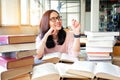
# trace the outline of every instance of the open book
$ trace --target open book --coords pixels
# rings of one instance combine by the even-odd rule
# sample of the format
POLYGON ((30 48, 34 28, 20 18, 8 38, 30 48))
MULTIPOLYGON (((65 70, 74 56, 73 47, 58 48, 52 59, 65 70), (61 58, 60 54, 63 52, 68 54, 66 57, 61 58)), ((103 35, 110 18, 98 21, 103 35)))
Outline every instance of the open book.
POLYGON ((60 78, 67 78, 72 79, 70 78, 75 78, 78 79, 76 78, 83 79, 87 80, 86 77, 78 75, 70 74, 66 73, 66 69, 67 71, 68 69, 71 64, 61 63, 55 63, 57 64, 51 63, 45 63, 43 64, 34 66, 33 69, 32 73, 31 80, 40 80, 38 79, 43 80, 60 80, 60 78))
POLYGON ((66 53, 54 52, 55 53, 50 53, 43 56, 42 60, 48 62, 57 63, 61 61, 62 62, 68 62, 73 63, 73 62, 78 60, 78 58, 74 57, 71 56, 66 53))
POLYGON ((120 67, 117 66, 110 63, 98 62, 100 63, 95 63, 87 61, 76 61, 76 63, 75 61, 67 71, 67 73, 76 74, 77 75, 84 76, 90 78, 94 78, 95 77, 104 79, 119 80, 120 80, 120 67))

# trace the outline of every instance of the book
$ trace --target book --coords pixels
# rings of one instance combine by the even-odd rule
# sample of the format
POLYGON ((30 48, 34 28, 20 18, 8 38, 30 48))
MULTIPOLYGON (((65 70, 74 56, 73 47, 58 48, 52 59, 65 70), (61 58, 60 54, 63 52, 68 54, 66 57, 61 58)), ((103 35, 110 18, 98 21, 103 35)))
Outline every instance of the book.
POLYGON ((113 52, 113 47, 86 47, 86 52, 113 52))
POLYGON ((43 61, 48 62, 57 63, 61 61, 62 62, 67 62, 72 63, 77 60, 79 59, 75 57, 73 57, 71 56, 66 53, 55 52, 53 53, 49 53, 44 55, 42 59, 43 61))
POLYGON ((120 56, 113 56, 112 63, 115 65, 120 66, 120 56))
POLYGON ((0 45, 3 45, 8 44, 8 40, 6 36, 0 36, 0 45))
POLYGON ((13 52, 17 51, 30 50, 35 50, 36 49, 35 44, 36 43, 24 43, 22 44, 16 44, 2 45, 0 47, 0 53, 7 52, 13 52))
POLYGON ((120 67, 117 66, 112 64, 113 63, 108 63, 102 62, 96 63, 88 61, 75 61, 77 62, 73 62, 75 63, 71 65, 71 66, 67 71, 67 73, 74 74, 86 77, 93 79, 96 77, 97 78, 107 79, 114 80, 119 80, 120 78, 120 67))
POLYGON ((62 80, 89 80, 91 79, 86 79, 88 78, 84 79, 74 78, 65 78, 62 80))
POLYGON ((89 31, 85 31, 85 33, 84 31, 85 35, 90 36, 119 36, 119 32, 97 32, 93 31, 95 32, 89 31))
POLYGON ((87 56, 110 56, 112 54, 109 52, 86 52, 87 54, 87 56))
POLYGON ((112 58, 111 53, 107 52, 87 52, 87 57, 86 57, 88 61, 97 62, 95 63, 100 62, 105 62, 112 63, 112 58))
MULTIPOLYGON (((0 80, 7 80, 12 79, 10 80, 14 79, 13 80, 17 77, 22 75, 27 74, 31 72, 32 72, 33 65, 30 65, 22 67, 11 69, 7 69, 4 67, 0 65, 0 80)), ((19 78, 19 80, 20 80, 20 79, 19 78)))
POLYGON ((45 64, 38 65, 33 67, 33 69, 31 79, 34 80, 40 80, 38 79, 43 80, 60 80, 61 77, 62 79, 65 78, 76 78, 77 80, 77 78, 81 79, 79 78, 83 79, 87 78, 86 77, 78 75, 70 74, 66 73, 66 71, 70 65, 71 64, 61 63, 55 63, 57 64, 51 63, 43 63, 45 64))
POLYGON ((120 46, 118 44, 116 47, 116 44, 113 48, 113 54, 111 55, 116 56, 120 56, 120 46))
POLYGON ((112 60, 112 57, 110 56, 87 56, 87 60, 92 60, 90 61, 95 60, 97 61, 100 60, 102 61, 103 60, 112 60))
MULTIPOLYGON (((31 34, 20 34, 18 35, 1 35, 0 38, 1 39, 4 39, 4 42, 1 43, 5 44, 13 44, 24 43, 28 43, 35 42, 36 36, 37 35, 31 34), (5 43, 5 41, 6 41, 6 42, 5 43)), ((1 41, 2 40, 0 40, 0 41, 1 41)))
POLYGON ((9 52, 6 52, 2 53, 2 56, 7 57, 14 58, 18 59, 30 56, 33 56, 37 54, 36 51, 37 50, 24 50, 22 51, 9 52))
POLYGON ((31 74, 29 73, 25 73, 27 74, 23 74, 18 76, 11 79, 8 80, 31 80, 31 74))
POLYGON ((34 57, 32 56, 30 56, 22 58, 19 59, 6 57, 0 56, 0 65, 8 69, 16 68, 29 65, 33 65, 34 63, 34 57))
POLYGON ((16 52, 16 58, 18 59, 30 56, 33 56, 37 54, 36 52, 36 48, 35 50, 28 50, 20 51, 16 52))
POLYGON ((87 41, 105 41, 112 40, 116 40, 115 36, 87 36, 87 41))
POLYGON ((114 40, 108 40, 104 41, 87 41, 86 43, 86 47, 113 47, 115 45, 116 41, 114 40))

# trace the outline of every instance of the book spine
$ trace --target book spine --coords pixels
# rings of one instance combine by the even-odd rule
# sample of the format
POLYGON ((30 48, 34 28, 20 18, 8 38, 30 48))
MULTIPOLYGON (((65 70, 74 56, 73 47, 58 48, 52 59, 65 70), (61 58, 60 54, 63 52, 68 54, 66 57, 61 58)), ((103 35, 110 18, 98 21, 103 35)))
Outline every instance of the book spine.
POLYGON ((3 45, 8 44, 8 37, 6 36, 0 36, 0 45, 3 45))
POLYGON ((34 63, 34 57, 33 56, 30 56, 26 57, 18 59, 11 61, 10 60, 7 64, 7 68, 9 69, 16 68, 29 65, 33 65, 34 63))

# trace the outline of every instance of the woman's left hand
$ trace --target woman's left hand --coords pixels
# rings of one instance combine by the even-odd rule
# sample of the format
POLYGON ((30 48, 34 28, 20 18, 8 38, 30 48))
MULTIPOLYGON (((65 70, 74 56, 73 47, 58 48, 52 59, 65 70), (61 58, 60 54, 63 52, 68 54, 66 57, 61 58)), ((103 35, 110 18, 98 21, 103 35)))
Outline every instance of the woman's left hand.
POLYGON ((75 35, 76 33, 76 35, 80 34, 80 23, 74 19, 72 21, 72 29, 75 35))

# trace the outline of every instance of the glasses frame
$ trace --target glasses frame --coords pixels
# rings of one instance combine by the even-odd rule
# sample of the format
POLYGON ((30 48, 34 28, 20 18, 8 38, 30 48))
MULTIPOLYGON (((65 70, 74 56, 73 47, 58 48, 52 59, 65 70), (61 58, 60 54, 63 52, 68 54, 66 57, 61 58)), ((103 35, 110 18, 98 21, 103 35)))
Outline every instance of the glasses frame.
POLYGON ((62 16, 58 16, 56 17, 52 17, 51 16, 50 21, 55 22, 58 20, 59 21, 60 21, 62 20, 62 16))

